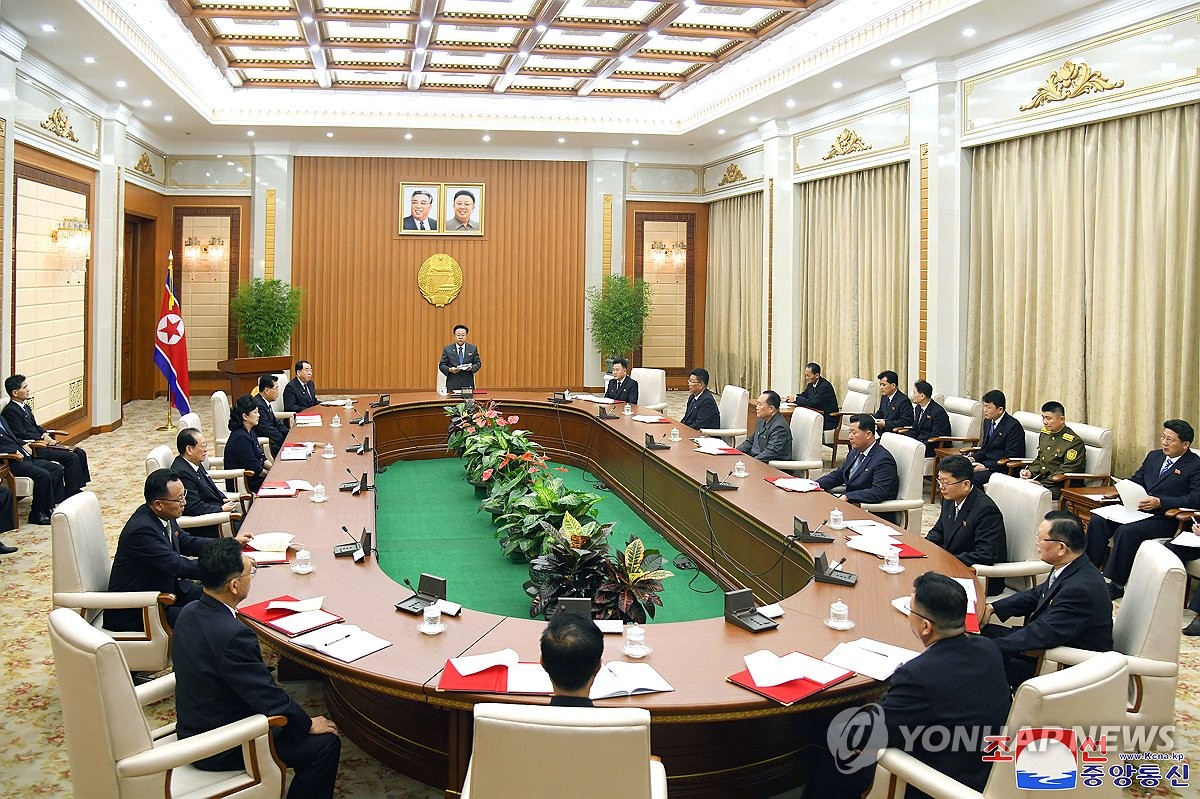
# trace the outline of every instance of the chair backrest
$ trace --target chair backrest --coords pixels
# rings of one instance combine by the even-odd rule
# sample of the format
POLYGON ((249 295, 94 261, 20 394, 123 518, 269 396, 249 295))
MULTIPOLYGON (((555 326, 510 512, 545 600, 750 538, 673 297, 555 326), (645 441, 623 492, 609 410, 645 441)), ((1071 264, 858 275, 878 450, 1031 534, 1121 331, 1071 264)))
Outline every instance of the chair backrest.
MULTIPOLYGON (((50 638, 61 702, 65 738, 69 757, 71 777, 76 795, 97 798, 129 796, 118 783, 115 764, 119 760, 153 748, 151 732, 135 693, 128 665, 117 643, 109 636, 93 627, 71 610, 60 608, 51 612, 49 618, 50 638)), ((158 782, 158 793, 162 793, 162 774, 141 778, 147 791, 158 782)), ((139 781, 125 779, 124 790, 139 781)))
MULTIPOLYGON (((1027 727, 1072 727, 1087 730, 1105 726, 1124 725, 1128 676, 1128 665, 1125 656, 1117 652, 1106 652, 1086 660, 1078 665, 1027 680, 1016 690, 1007 725, 1009 731, 1027 727)), ((1028 792, 1015 790, 1017 768, 1021 767, 1021 760, 1011 760, 994 763, 985 791, 987 797, 1029 796, 1028 792)), ((1104 796, 1103 788, 1088 789, 1089 795, 1104 796)), ((1113 788, 1107 796, 1120 796, 1120 790, 1113 788)), ((1111 782, 1106 780, 1105 786, 1111 788, 1111 782)))
POLYGON ((565 794, 561 780, 548 779, 543 769, 519 767, 535 752, 539 763, 552 764, 556 773, 569 776, 572 797, 621 797, 627 799, 650 796, 650 716, 647 710, 635 708, 583 708, 483 703, 475 705, 473 750, 469 772, 470 796, 492 799, 557 799, 565 794))
POLYGON ((1001 510, 1006 536, 1008 560, 1012 562, 1035 560, 1035 534, 1039 525, 1052 508, 1053 501, 1049 490, 1038 483, 1027 481, 1001 474, 993 474, 986 485, 986 492, 1001 510))
POLYGON ((883 433, 879 443, 891 453, 896 462, 899 481, 899 490, 896 499, 923 499, 924 488, 923 484, 924 472, 925 444, 911 437, 892 433, 883 433))
POLYGON ((200 418, 197 412, 190 412, 181 416, 176 422, 176 430, 181 431, 189 428, 200 429, 202 430, 200 418))
POLYGON ((725 429, 740 429, 745 426, 748 415, 748 405, 749 393, 747 389, 732 385, 726 385, 721 392, 719 411, 721 427, 725 429))
POLYGON ((798 407, 793 410, 790 423, 792 439, 791 461, 822 461, 823 424, 824 416, 819 412, 809 408, 798 407))
POLYGON ((982 429, 982 418, 983 405, 981 401, 963 397, 950 396, 945 398, 940 403, 946 411, 950 421, 951 431, 952 436, 979 439, 982 429))
MULTIPOLYGON (((271 404, 272 411, 281 412, 285 410, 283 395, 283 389, 291 379, 288 372, 284 372, 274 373, 277 379, 278 392, 276 398, 271 404)), ((219 423, 214 419, 214 424, 219 423)))
POLYGON ((667 399, 666 394, 666 373, 663 369, 636 367, 631 370, 631 376, 639 385, 639 405, 646 406, 653 404, 665 403, 667 399))
POLYGON ((440 393, 447 390, 446 377, 438 368, 435 384, 435 389, 440 393))
POLYGON ((107 592, 110 570, 110 561, 100 508, 96 495, 90 491, 83 491, 65 500, 54 509, 51 520, 53 583, 53 592, 107 592))
POLYGON ((1084 467, 1074 470, 1093 474, 1110 475, 1112 465, 1113 435, 1111 430, 1079 422, 1068 422, 1068 426, 1082 438, 1085 444, 1085 450, 1084 467))
POLYGON ((156 469, 169 468, 174 460, 171 449, 165 445, 159 445, 150 451, 146 457, 145 468, 148 477, 156 469))
POLYGON ((228 421, 230 416, 231 408, 229 395, 223 391, 215 391, 211 396, 211 400, 215 437, 226 438, 228 434, 228 421))
POLYGON ((1036 458, 1043 423, 1040 414, 1022 411, 1018 411, 1011 414, 1023 427, 1025 438, 1025 458, 1036 458))
MULTIPOLYGON (((843 414, 866 413, 874 414, 878 408, 880 392, 878 382, 874 380, 861 378, 849 378, 841 407, 843 414)), ((848 421, 843 421, 843 427, 848 427, 848 421)))
POLYGON ((1183 563, 1160 542, 1151 540, 1143 543, 1137 551, 1124 596, 1115 617, 1113 629, 1114 648, 1126 655, 1177 663, 1180 654, 1179 609, 1183 604, 1187 577, 1183 563))

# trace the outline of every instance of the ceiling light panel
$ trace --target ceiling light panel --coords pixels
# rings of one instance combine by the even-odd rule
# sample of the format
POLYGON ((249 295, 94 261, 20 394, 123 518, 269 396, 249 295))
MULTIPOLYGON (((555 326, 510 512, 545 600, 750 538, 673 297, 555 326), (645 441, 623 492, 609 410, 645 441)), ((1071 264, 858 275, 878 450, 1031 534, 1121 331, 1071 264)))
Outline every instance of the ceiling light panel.
POLYGON ((641 49, 669 53, 698 54, 715 54, 728 47, 731 43, 731 39, 713 37, 697 38, 672 35, 664 35, 654 39, 641 49))
POLYGON ((435 33, 433 39, 437 44, 443 46, 455 43, 509 47, 513 46, 523 29, 514 27, 477 25, 463 25, 442 24, 435 26, 435 33))
POLYGON ((226 50, 234 61, 251 61, 308 62, 308 51, 303 47, 274 47, 252 46, 230 46, 226 50))
POLYGON ((558 45, 568 47, 578 47, 592 49, 616 49, 631 37, 631 33, 624 31, 583 30, 569 30, 551 29, 541 36, 540 44, 545 45, 558 45))
POLYGON ((193 9, 243 9, 289 11, 292 7, 292 0, 192 0, 190 4, 193 9))
POLYGON ((711 27, 745 31, 757 30, 782 13, 779 9, 767 7, 697 5, 688 9, 676 19, 673 25, 680 27, 711 27))
POLYGON ((500 53, 490 52, 472 52, 468 53, 436 51, 430 53, 428 63, 431 70, 441 67, 486 68, 498 68, 504 63, 506 56, 500 53))
POLYGON ((539 55, 535 54, 529 56, 525 63, 526 67, 530 69, 563 70, 582 71, 589 72, 595 69, 602 63, 602 59, 597 57, 579 57, 563 55, 539 55))
MULTIPOLYGON (((416 4, 415 0, 318 0, 315 4, 317 10, 334 13, 342 13, 354 11, 369 11, 399 13, 410 13, 414 11, 416 4)), ((290 0, 286 0, 285 5, 291 5, 290 0)))
POLYGON ((449 88, 468 88, 491 89, 494 76, 484 76, 438 73, 428 73, 425 80, 425 84, 431 86, 439 86, 449 88))
POLYGON ((446 15, 465 15, 469 16, 484 15, 496 15, 512 18, 533 16, 535 7, 541 4, 536 0, 443 0, 441 7, 441 12, 446 15))
POLYGON ((311 68, 305 69, 263 69, 254 68, 241 70, 248 81, 280 81, 293 82, 298 81, 316 83, 315 73, 311 68))
POLYGON ((340 65, 404 64, 408 63, 409 51, 396 49, 367 49, 340 47, 330 48, 329 54, 331 66, 340 65))
POLYGON ((303 33, 299 19, 236 19, 216 17, 206 20, 217 35, 230 37, 303 39, 303 33))
POLYGON ((409 40, 413 26, 405 23, 370 20, 327 20, 322 25, 326 40, 353 41, 392 41, 405 42, 409 40))
POLYGON ((331 71, 332 80, 335 84, 356 85, 402 85, 407 84, 410 72, 401 70, 394 71, 374 70, 357 70, 337 69, 331 71))
POLYGON ((659 13, 664 3, 654 2, 647 2, 643 0, 570 0, 559 14, 559 19, 570 20, 614 21, 644 23, 659 13))

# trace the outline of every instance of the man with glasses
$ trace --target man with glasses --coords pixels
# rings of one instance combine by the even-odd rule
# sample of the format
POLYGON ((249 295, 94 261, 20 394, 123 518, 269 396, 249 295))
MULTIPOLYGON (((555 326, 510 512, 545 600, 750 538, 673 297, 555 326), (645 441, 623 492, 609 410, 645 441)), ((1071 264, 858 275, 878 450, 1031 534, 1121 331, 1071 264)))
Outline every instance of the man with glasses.
POLYGON ((690 371, 688 379, 688 387, 689 395, 684 415, 681 420, 682 424, 697 430, 708 429, 717 429, 721 427, 719 410, 713 394, 707 387, 710 380, 710 373, 705 368, 696 368, 690 371))
MULTIPOLYGON (((965 456, 957 455, 945 458, 939 463, 937 481, 943 499, 940 517, 927 535, 927 539, 951 553, 967 566, 978 564, 990 565, 1007 560, 1006 537, 1002 513, 992 499, 981 489, 975 489, 972 480, 973 466, 965 456)), ((1003 578, 989 578, 987 589, 987 595, 999 594, 1003 589, 1003 578)))
MULTIPOLYGON (((177 732, 180 740, 213 730, 256 714, 284 716, 287 723, 271 730, 275 752, 286 766, 296 771, 287 795, 291 799, 325 799, 332 797, 340 758, 340 742, 338 726, 323 716, 312 717, 277 684, 263 661, 258 640, 252 630, 236 618, 236 606, 250 595, 256 567, 233 539, 219 539, 201 554, 197 571, 204 588, 199 598, 180 613, 173 631, 172 651, 176 681, 177 732)), ((194 762, 196 768, 207 771, 228 771, 244 767, 240 746, 194 762)))
POLYGON ((1052 567, 1046 581, 1034 587, 987 605, 980 617, 982 633, 995 640, 1006 660, 1005 667, 1010 684, 1014 689, 1034 675, 1037 661, 1026 653, 1062 646, 1103 652, 1113 649, 1111 601, 1102 575, 1084 554, 1084 528, 1077 517, 1067 511, 1052 511, 1046 515, 1036 531, 1037 556, 1052 567), (1017 629, 987 623, 993 615, 1000 621, 1016 616, 1025 617, 1025 625, 1017 629))
MULTIPOLYGON (((171 469, 157 469, 146 478, 144 489, 145 503, 137 508, 121 531, 111 569, 108 590, 115 592, 155 591, 176 596, 174 603, 166 608, 167 621, 173 626, 183 607, 200 596, 201 590, 193 581, 199 576, 194 556, 203 552, 215 540, 196 537, 180 529, 176 521, 183 513, 188 496, 178 474, 171 469)), ((105 628, 115 631, 135 631, 144 629, 141 609, 111 609, 105 611, 105 628)), ((247 533, 237 536, 238 544, 245 544, 251 536, 247 533)))
MULTIPOLYGON (((295 377, 284 387, 284 399, 285 411, 294 412, 302 412, 319 403, 313 378, 313 368, 311 363, 305 360, 300 360, 295 363, 295 377)), ((218 424, 222 421, 216 420, 218 424)))
POLYGON ((1130 480, 1144 488, 1149 495, 1139 503, 1137 510, 1151 515, 1147 518, 1119 524, 1093 511, 1087 530, 1087 553, 1090 560, 1099 567, 1103 564, 1108 542, 1112 540, 1112 551, 1104 568, 1104 574, 1109 580, 1109 593, 1114 600, 1123 596, 1137 550, 1146 539, 1174 537, 1178 521, 1165 515, 1166 511, 1181 507, 1200 508, 1200 457, 1189 450, 1195 435, 1192 425, 1181 419, 1168 419, 1163 424, 1160 448, 1149 453, 1130 480))
MULTIPOLYGON (((184 485, 186 501, 182 516, 201 516, 213 513, 234 512, 239 508, 237 500, 231 499, 224 493, 207 472, 205 465, 208 450, 206 441, 201 431, 195 428, 186 428, 177 435, 178 456, 174 460, 171 467, 177 474, 184 485)), ((207 538, 217 538, 220 534, 220 525, 201 526, 188 529, 192 536, 207 538)))
MULTIPOLYGON (((875 419, 869 414, 855 414, 850 417, 848 437, 851 451, 840 467, 819 478, 817 482, 823 490, 829 491, 840 486, 845 486, 844 498, 853 504, 875 503, 896 499, 899 488, 898 472, 895 460, 889 451, 877 443, 875 419)), ((898 513, 879 513, 880 518, 898 524, 898 513)))

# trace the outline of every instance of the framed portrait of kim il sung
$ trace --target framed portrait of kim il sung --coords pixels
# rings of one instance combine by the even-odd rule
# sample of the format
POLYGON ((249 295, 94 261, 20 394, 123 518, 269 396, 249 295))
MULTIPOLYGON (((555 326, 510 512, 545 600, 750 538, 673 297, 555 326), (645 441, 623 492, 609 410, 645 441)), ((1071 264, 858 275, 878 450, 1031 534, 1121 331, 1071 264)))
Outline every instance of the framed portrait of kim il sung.
POLYGON ((485 218, 485 186, 481 183, 443 183, 441 187, 442 202, 441 217, 443 223, 442 230, 446 235, 469 235, 480 236, 484 234, 485 218))
POLYGON ((401 183, 399 231, 401 234, 422 235, 435 235, 441 231, 440 225, 442 221, 439 211, 443 187, 438 183, 401 183))

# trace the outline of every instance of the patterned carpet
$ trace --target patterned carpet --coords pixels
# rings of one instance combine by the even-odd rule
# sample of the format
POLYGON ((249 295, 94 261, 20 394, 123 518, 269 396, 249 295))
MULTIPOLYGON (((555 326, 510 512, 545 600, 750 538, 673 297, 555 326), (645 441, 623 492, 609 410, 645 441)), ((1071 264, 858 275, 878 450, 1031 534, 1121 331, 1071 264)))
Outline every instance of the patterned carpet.
MULTIPOLYGON (((21 547, 17 554, 0 557, 0 622, 7 631, 0 657, 0 672, 4 673, 6 701, 0 723, 0 796, 16 799, 24 797, 64 797, 72 795, 58 696, 45 620, 51 608, 51 559, 50 528, 24 524, 17 530, 4 535, 4 543, 21 547)), ((124 408, 124 422, 116 432, 94 436, 84 441, 95 478, 90 487, 99 497, 111 551, 127 516, 141 503, 145 453, 158 444, 167 444, 174 450, 174 431, 156 431, 165 419, 165 400, 132 402, 124 408)), ((380 764, 344 739, 337 796, 370 799, 433 799, 442 793, 404 776, 380 764)), ((1176 749, 1190 761, 1200 752, 1200 679, 1200 640, 1185 637, 1181 657, 1181 681, 1176 711, 1176 749)), ((325 712, 317 684, 291 682, 286 688, 313 713, 325 712)), ((1184 797, 1196 796, 1195 789, 1162 787, 1134 790, 1130 795, 1184 797)), ((687 396, 683 392, 670 392, 668 413, 679 419, 687 396)), ((155 718, 166 719, 174 713, 170 701, 152 708, 155 718)), ((205 432, 212 438, 211 412, 205 406, 199 409, 205 432)), ((935 522, 937 509, 927 504, 924 515, 924 530, 935 522)), ((19 507, 23 523, 28 514, 28 500, 19 507)), ((1185 624, 1192 614, 1181 610, 1180 623, 1185 624)))

